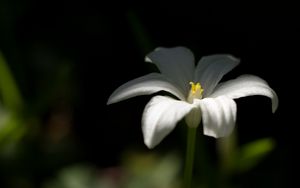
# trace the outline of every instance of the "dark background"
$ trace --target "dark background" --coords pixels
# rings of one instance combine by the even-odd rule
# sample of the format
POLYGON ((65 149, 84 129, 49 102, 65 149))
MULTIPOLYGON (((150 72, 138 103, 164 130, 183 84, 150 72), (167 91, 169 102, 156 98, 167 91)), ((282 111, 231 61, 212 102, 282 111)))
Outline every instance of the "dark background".
MULTIPOLYGON (((240 177, 242 187, 269 187, 285 187, 296 182, 293 175, 298 171, 296 154, 298 147, 297 132, 298 124, 296 120, 298 113, 298 87, 299 21, 297 13, 293 5, 270 4, 266 5, 254 4, 237 5, 206 3, 160 3, 150 2, 140 5, 129 3, 97 3, 85 1, 78 2, 58 1, 15 1, 1 0, 0 5, 0 49, 4 55, 26 102, 26 111, 39 119, 41 123, 36 135, 26 146, 25 157, 20 157, 13 166, 0 167, 1 174, 6 174, 7 179, 27 173, 37 186, 58 169, 65 165, 83 161, 90 163, 101 169, 120 164, 120 155, 127 148, 134 148, 148 152, 143 143, 140 122, 143 108, 151 96, 139 97, 108 106, 106 104, 108 97, 118 86, 130 80, 154 70, 154 68, 144 62, 144 56, 156 47, 186 46, 193 51, 197 60, 206 55, 220 53, 229 53, 241 59, 241 64, 223 79, 229 79, 245 73, 257 75, 265 79, 277 93, 279 98, 279 108, 275 114, 271 114, 271 105, 268 98, 256 96, 236 100, 238 107, 237 131, 240 143, 246 143, 259 138, 272 137, 276 143, 276 147, 264 162, 250 172, 240 177), (72 136, 72 149, 62 149, 57 153, 46 153, 55 143, 40 145, 47 135, 50 139, 66 128, 72 136), (55 114, 71 124, 62 127, 51 128, 51 122, 55 114), (4 173, 9 169, 10 173, 4 173)), ((175 150, 184 151, 183 139, 179 140, 181 129, 177 129, 159 145, 156 150, 161 151, 175 150)), ((206 137, 208 145, 213 145, 214 140, 206 137)))

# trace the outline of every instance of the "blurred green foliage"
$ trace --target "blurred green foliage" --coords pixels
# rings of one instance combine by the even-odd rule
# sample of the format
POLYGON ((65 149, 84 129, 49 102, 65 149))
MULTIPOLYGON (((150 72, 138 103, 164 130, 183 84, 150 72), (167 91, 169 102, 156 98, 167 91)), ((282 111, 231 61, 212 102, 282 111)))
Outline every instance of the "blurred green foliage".
POLYGON ((24 126, 22 121, 22 117, 20 113, 23 108, 23 103, 22 98, 15 81, 10 71, 4 58, 2 53, 0 51, 0 94, 1 98, 0 115, 0 151, 8 145, 15 144, 23 137, 26 131, 26 127, 24 126))
POLYGON ((8 109, 12 111, 16 111, 22 108, 23 103, 21 95, 14 79, 6 63, 2 53, 0 51, 0 88, 3 105, 8 109))
POLYGON ((245 172, 252 169, 253 168, 265 157, 274 149, 275 145, 274 141, 270 138, 262 138, 264 139, 253 140, 255 141, 246 144, 242 146, 235 157, 235 164, 234 168, 238 173, 245 172))
POLYGON ((75 165, 63 168, 55 177, 44 184, 43 188, 119 188, 170 188, 174 188, 179 187, 179 182, 178 177, 180 169, 180 162, 178 156, 174 154, 160 155, 152 153, 130 152, 128 151, 123 158, 123 162, 121 166, 112 167, 101 169, 94 168, 90 165, 86 164, 75 165))

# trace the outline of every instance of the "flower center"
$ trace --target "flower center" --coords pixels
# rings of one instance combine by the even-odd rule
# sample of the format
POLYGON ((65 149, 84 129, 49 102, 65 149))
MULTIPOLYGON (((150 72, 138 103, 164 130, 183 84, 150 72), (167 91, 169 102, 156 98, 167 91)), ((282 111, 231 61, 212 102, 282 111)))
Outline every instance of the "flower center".
POLYGON ((191 83, 189 83, 191 86, 191 88, 187 99, 189 103, 193 103, 193 101, 195 98, 200 99, 202 98, 203 88, 202 88, 200 83, 189 82, 191 83))

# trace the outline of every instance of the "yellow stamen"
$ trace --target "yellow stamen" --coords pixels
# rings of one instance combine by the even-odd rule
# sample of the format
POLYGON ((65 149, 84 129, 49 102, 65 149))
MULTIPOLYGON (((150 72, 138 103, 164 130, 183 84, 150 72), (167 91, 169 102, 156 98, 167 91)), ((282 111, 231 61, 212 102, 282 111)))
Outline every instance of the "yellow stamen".
POLYGON ((201 95, 203 91, 203 89, 200 84, 201 83, 196 83, 196 84, 193 82, 188 83, 191 85, 191 91, 194 95, 196 92, 200 92, 201 95))
POLYGON ((190 82, 189 84, 191 85, 190 94, 189 92, 188 100, 191 104, 192 103, 194 98, 201 99, 202 97, 203 89, 200 83, 198 83, 190 82))

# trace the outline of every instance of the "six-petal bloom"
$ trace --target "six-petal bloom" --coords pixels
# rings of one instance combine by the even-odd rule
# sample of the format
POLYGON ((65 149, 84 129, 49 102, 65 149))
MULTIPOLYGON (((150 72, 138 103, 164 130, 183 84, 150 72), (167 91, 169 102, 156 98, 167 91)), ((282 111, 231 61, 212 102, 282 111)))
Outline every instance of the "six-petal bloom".
POLYGON ((230 55, 221 54, 202 57, 195 68, 193 53, 188 49, 184 47, 175 47, 173 48, 157 48, 146 56, 146 61, 153 63, 158 67, 160 73, 151 73, 128 82, 116 89, 109 98, 107 104, 111 104, 136 96, 141 95, 152 94, 159 91, 164 91, 168 92, 174 96, 174 98, 167 96, 154 96, 145 107, 142 119, 142 128, 144 139, 144 143, 150 148, 154 147, 175 128, 177 122, 185 117, 187 125, 191 127, 198 127, 202 117, 203 124, 203 130, 204 134, 215 138, 227 136, 231 133, 235 125, 237 108, 234 99, 247 96, 258 95, 262 95, 271 98, 272 102, 272 110, 274 113, 278 105, 278 99, 276 94, 263 79, 253 75, 243 75, 235 79, 219 83, 223 76, 239 64, 239 60, 230 55))

